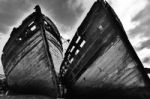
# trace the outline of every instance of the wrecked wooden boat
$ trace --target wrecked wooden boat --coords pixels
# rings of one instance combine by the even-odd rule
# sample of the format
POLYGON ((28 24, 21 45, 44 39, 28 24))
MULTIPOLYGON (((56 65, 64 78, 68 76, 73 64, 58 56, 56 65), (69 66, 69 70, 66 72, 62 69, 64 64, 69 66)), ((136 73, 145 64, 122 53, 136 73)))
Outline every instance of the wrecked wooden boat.
POLYGON ((9 89, 11 93, 15 93, 20 94, 18 93, 29 94, 43 94, 55 97, 59 95, 59 82, 58 78, 57 78, 60 65, 63 57, 62 52, 63 50, 59 32, 53 22, 46 16, 41 13, 41 10, 39 6, 35 6, 36 11, 34 12, 26 18, 18 28, 14 28, 11 34, 9 39, 6 44, 3 50, 2 58, 2 62, 4 69, 4 71, 9 89))
POLYGON ((121 23, 117 16, 113 10, 107 2, 103 0, 97 0, 94 4, 85 18, 79 27, 68 48, 65 54, 65 57, 62 63, 60 71, 61 80, 63 84, 67 88, 69 95, 75 95, 73 97, 85 95, 87 99, 90 94, 94 96, 99 95, 104 95, 108 96, 115 95, 121 95, 120 93, 125 94, 123 93, 127 92, 131 94, 137 89, 140 94, 139 88, 144 88, 149 86, 149 79, 146 73, 142 64, 132 46, 129 41, 127 36, 121 23))

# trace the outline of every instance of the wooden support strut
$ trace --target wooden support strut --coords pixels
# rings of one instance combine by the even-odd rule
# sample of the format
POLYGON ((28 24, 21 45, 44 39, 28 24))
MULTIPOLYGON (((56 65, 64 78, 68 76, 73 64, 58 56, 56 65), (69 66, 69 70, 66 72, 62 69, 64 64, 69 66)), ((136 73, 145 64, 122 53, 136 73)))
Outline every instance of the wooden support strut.
POLYGON ((56 84, 57 90, 57 97, 60 97, 61 96, 60 92, 59 81, 57 76, 56 73, 54 65, 51 54, 49 50, 49 48, 50 48, 46 37, 44 25, 42 13, 39 13, 37 14, 41 16, 39 18, 38 16, 40 31, 41 29, 41 33, 44 43, 45 51, 48 58, 48 63, 49 61, 50 66, 48 66, 49 70, 51 71, 53 76, 52 77, 54 78, 52 78, 54 82, 55 86, 56 84))

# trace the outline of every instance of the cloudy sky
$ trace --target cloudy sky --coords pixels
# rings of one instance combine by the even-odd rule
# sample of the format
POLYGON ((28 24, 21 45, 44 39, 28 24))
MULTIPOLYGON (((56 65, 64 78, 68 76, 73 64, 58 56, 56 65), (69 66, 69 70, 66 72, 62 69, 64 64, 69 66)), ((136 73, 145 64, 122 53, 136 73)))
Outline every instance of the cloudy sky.
MULTIPOLYGON (((34 11, 33 9, 36 4, 40 5, 42 9, 42 12, 52 19, 53 22, 57 25, 58 29, 63 37, 67 39, 68 38, 72 38, 77 28, 80 24, 83 19, 90 8, 96 0, 0 0, 0 55, 1 55, 3 47, 9 37, 10 33, 13 28, 14 27, 20 25, 23 19, 28 15, 34 11)), ((150 12, 149 14, 150 8, 150 0, 107 0, 109 3, 114 9, 117 14, 121 20, 129 38, 138 55, 143 63, 145 67, 150 67, 150 28, 150 12)), ((2 66, 1 66, 0 67, 0 73, 4 73, 2 71, 2 66)))

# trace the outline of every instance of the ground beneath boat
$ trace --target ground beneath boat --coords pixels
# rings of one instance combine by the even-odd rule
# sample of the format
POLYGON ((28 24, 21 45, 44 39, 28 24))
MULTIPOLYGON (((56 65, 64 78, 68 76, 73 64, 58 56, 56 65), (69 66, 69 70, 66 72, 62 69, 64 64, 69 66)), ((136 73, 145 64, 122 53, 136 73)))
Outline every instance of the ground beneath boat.
POLYGON ((1 97, 0 95, 0 99, 54 99, 56 98, 52 98, 47 96, 35 95, 2 95, 1 97))
POLYGON ((66 99, 150 99, 150 88, 131 88, 133 89, 129 88, 131 89, 124 89, 126 90, 120 89, 112 90, 108 89, 110 90, 106 89, 94 89, 88 92, 83 94, 81 91, 81 93, 77 92, 73 91, 75 92, 68 92, 66 96, 65 95, 66 99))

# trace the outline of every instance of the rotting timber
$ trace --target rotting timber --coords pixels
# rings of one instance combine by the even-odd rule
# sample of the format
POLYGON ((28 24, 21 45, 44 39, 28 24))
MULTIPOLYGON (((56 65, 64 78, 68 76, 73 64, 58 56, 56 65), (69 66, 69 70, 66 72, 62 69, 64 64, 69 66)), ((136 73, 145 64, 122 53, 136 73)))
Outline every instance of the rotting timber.
POLYGON ((18 28, 14 28, 11 34, 9 39, 6 44, 3 50, 2 58, 2 62, 4 69, 4 71, 9 89, 10 94, 41 94, 48 95, 52 97, 56 97, 60 95, 58 73, 61 62, 63 58, 62 51, 63 53, 62 43, 60 39, 60 35, 56 27, 52 21, 47 17, 41 13, 41 9, 38 5, 35 7, 36 11, 34 12, 26 18, 18 28))
POLYGON ((148 77, 141 62, 138 57, 129 41, 127 36, 121 23, 117 16, 113 10, 107 2, 102 0, 97 0, 99 1, 95 2, 91 9, 79 27, 68 48, 65 54, 65 57, 62 63, 60 71, 61 81, 68 91, 67 93, 68 97, 75 98, 75 99, 80 97, 85 98, 90 98, 90 96, 93 98, 99 96, 104 96, 107 98, 117 98, 117 95, 121 99, 125 96, 126 98, 132 96, 136 97, 141 96, 150 92, 149 87, 150 82, 148 77))

